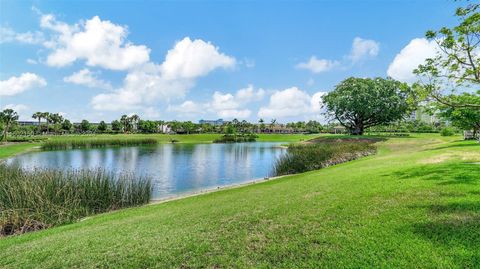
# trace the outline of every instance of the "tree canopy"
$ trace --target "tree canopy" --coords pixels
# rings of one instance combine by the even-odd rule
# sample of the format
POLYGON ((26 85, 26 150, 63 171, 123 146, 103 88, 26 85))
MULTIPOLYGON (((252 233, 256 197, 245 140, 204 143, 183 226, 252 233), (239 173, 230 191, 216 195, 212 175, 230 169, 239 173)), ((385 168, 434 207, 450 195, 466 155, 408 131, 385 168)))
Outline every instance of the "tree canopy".
POLYGON ((342 125, 349 130, 351 134, 358 135, 362 135, 365 128, 388 123, 401 119, 407 113, 411 110, 414 103, 410 88, 407 84, 390 79, 376 78, 372 79, 368 78, 355 78, 351 77, 338 84, 335 89, 326 95, 323 99, 324 105, 327 109, 330 115, 342 125))
POLYGON ((457 9, 455 15, 459 20, 459 24, 453 28, 443 27, 437 31, 426 31, 426 39, 433 41, 437 44, 438 50, 435 57, 426 59, 425 63, 418 66, 414 73, 418 75, 422 81, 423 89, 428 96, 432 97, 442 104, 454 107, 468 107, 480 109, 480 91, 477 89, 480 84, 480 14, 478 11, 480 4, 470 4, 465 7, 461 7, 457 9), (470 91, 476 93, 467 99, 461 98, 456 98, 451 93, 459 90, 470 91))

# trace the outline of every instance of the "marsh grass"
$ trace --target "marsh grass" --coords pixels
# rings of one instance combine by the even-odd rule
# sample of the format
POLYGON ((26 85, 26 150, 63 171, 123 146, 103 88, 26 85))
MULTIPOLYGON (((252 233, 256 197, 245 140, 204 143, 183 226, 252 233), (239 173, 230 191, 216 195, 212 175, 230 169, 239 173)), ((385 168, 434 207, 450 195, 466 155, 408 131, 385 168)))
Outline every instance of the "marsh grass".
POLYGON ((315 170, 340 163, 352 160, 375 153, 376 149, 372 144, 372 142, 361 141, 357 142, 320 143, 293 144, 289 146, 286 154, 283 155, 275 162, 273 170, 273 175, 278 176, 283 175, 300 173, 308 171, 315 170))
POLYGON ((42 145, 42 149, 48 150, 70 149, 75 148, 94 148, 110 146, 126 146, 149 145, 153 145, 158 143, 158 140, 154 138, 138 138, 132 137, 134 138, 75 138, 67 139, 49 140, 45 141, 42 145))
POLYGON ((91 170, 70 170, 66 171, 47 169, 36 169, 32 171, 27 171, 19 167, 0 163, 0 236, 18 234, 73 222, 90 215, 148 203, 151 197, 152 184, 149 178, 140 178, 128 173, 117 175, 101 169, 91 170))

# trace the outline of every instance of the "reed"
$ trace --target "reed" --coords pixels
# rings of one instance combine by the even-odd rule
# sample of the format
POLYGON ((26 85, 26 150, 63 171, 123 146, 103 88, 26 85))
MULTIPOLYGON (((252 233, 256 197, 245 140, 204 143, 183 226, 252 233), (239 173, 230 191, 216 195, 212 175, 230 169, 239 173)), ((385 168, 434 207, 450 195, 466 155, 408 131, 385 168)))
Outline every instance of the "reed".
POLYGON ((340 163, 352 160, 375 153, 376 149, 370 142, 341 142, 339 143, 321 143, 299 144, 294 144, 289 146, 286 154, 282 155, 279 159, 276 160, 272 173, 276 176, 290 174, 300 173, 308 171, 315 170, 340 163))
POLYGON ((70 139, 54 139, 45 141, 42 145, 42 149, 48 150, 70 149, 75 148, 94 148, 110 146, 127 146, 150 145, 157 144, 158 140, 154 138, 72 138, 70 139))
POLYGON ((27 171, 19 167, 0 163, 0 235, 7 235, 18 234, 73 222, 90 215, 148 203, 151 199, 152 185, 151 180, 145 177, 138 178, 132 174, 126 173, 118 175, 101 169, 87 170, 66 170, 38 169, 27 171))

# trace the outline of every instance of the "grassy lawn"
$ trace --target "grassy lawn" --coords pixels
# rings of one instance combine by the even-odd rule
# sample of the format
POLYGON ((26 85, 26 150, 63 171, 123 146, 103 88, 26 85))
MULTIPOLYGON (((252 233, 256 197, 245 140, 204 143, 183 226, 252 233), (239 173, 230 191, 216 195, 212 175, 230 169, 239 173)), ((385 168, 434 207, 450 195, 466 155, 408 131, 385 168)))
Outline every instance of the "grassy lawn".
POLYGON ((243 267, 285 268, 474 268, 480 264, 480 164, 480 144, 473 141, 459 141, 460 137, 441 137, 437 135, 416 135, 405 138, 392 138, 378 143, 380 152, 376 155, 316 171, 286 177, 261 183, 163 203, 98 215, 77 223, 19 236, 0 239, 0 267, 15 268, 88 268, 97 267, 120 268, 220 268, 243 267))
POLYGON ((16 154, 30 150, 36 147, 40 146, 40 144, 38 143, 16 143, 14 144, 0 145, 0 159, 12 156, 16 154))
MULTIPOLYGON (((104 135, 75 135, 53 136, 49 137, 50 140, 65 140, 80 139, 78 140, 95 138, 100 140, 105 139, 140 138, 155 138, 161 143, 170 143, 173 138, 180 143, 211 143, 216 139, 220 138, 221 134, 202 134, 180 135, 150 134, 118 134, 112 135, 106 134, 104 135)), ((311 139, 321 135, 289 134, 260 134, 257 141, 262 142, 296 142, 311 139)), ((14 144, 0 145, 0 159, 15 155, 32 149, 41 145, 40 143, 18 143, 14 144)))

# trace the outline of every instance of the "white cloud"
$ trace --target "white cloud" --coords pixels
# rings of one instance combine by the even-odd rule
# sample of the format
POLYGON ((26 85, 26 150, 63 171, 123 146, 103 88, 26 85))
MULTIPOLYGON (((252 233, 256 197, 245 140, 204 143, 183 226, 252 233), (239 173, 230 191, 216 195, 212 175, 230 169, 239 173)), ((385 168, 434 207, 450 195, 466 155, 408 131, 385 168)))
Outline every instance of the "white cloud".
POLYGON ((191 40, 187 37, 181 41, 176 43, 174 47, 168 53, 164 62, 160 65, 149 63, 130 71, 124 80, 123 87, 112 93, 101 94, 96 96, 92 99, 92 104, 95 110, 121 110, 129 108, 138 108, 146 104, 150 104, 159 100, 168 101, 175 99, 184 97, 188 91, 193 87, 197 78, 205 75, 217 68, 226 68, 233 67, 235 63, 235 59, 222 53, 220 53, 218 47, 213 46, 210 42, 205 42, 201 40, 191 40))
POLYGON ((18 94, 27 90, 31 88, 38 87, 43 87, 47 85, 47 83, 45 79, 35 74, 31 73, 24 73, 17 77, 13 76, 6 80, 0 81, 0 96, 12 96, 18 94))
POLYGON ((343 65, 354 64, 360 61, 369 57, 374 57, 378 55, 380 48, 380 43, 374 40, 364 39, 357 37, 353 40, 350 54, 343 56, 343 60, 335 60, 319 59, 315 56, 311 56, 309 61, 300 63, 295 66, 296 68, 301 69, 305 69, 309 70, 314 73, 319 73, 328 71, 338 66, 343 65))
POLYGON ((134 45, 126 40, 128 32, 126 27, 114 24, 107 20, 102 20, 97 16, 74 25, 69 25, 63 22, 57 21, 53 15, 49 14, 41 16, 41 27, 52 31, 56 34, 51 40, 44 42, 45 46, 53 51, 48 55, 46 63, 51 66, 55 66, 60 67, 68 65, 78 60, 85 60, 88 66, 97 66, 108 69, 117 70, 126 70, 145 63, 149 61, 149 57, 150 49, 143 45, 134 45))
POLYGON ((107 89, 111 89, 112 87, 109 82, 107 82, 97 78, 95 74, 88 69, 85 68, 63 79, 66 82, 80 85, 84 85, 91 88, 107 89))
POLYGON ((365 39, 359 38, 361 37, 356 37, 353 41, 352 48, 349 57, 353 63, 357 62, 365 58, 369 57, 373 57, 378 55, 380 48, 380 44, 374 40, 365 39))
POLYGON ((18 113, 20 113, 28 110, 30 108, 26 105, 22 104, 8 104, 4 106, 3 109, 12 109, 18 113))
POLYGON ((257 115, 261 118, 282 118, 302 116, 306 116, 321 112, 321 97, 326 93, 322 92, 317 92, 312 96, 296 87, 292 87, 287 89, 275 92, 270 96, 270 100, 268 105, 264 107, 261 107, 257 115))
POLYGON ((223 94, 223 93, 217 91, 213 94, 211 102, 207 106, 210 111, 214 112, 218 116, 224 118, 248 118, 251 114, 251 110, 244 107, 251 102, 256 102, 262 100, 265 95, 265 90, 261 89, 255 90, 253 85, 248 85, 248 87, 238 90, 234 95, 230 93, 223 94))
POLYGON ((171 105, 168 107, 168 111, 191 115, 194 114, 204 114, 208 112, 222 118, 248 118, 252 113, 250 109, 245 108, 249 103, 261 101, 265 94, 265 90, 261 89, 255 89, 253 85, 249 85, 245 88, 240 89, 233 94, 231 93, 224 93, 217 91, 214 92, 210 101, 202 104, 190 100, 186 101, 179 105, 171 105))
POLYGON ((312 56, 309 60, 308 62, 300 63, 296 65, 296 68, 301 69, 305 69, 309 70, 314 73, 319 73, 324 72, 330 70, 334 67, 339 64, 339 63, 340 62, 323 59, 317 59, 316 56, 312 56))
POLYGON ((43 42, 44 42, 44 36, 42 32, 32 32, 18 33, 11 29, 11 28, 0 26, 0 44, 5 43, 15 42, 29 44, 39 44, 43 42))
POLYGON ((182 114, 203 114, 205 111, 205 107, 202 105, 189 100, 188 100, 179 105, 169 105, 167 109, 168 111, 175 112, 182 114))
POLYGON ((32 59, 30 59, 30 58, 25 61, 29 64, 35 65, 33 64, 38 64, 38 62, 36 60, 32 59))
POLYGON ((166 58, 162 66, 162 73, 166 79, 180 79, 178 78, 190 79, 206 75, 213 70, 217 68, 232 68, 235 64, 235 59, 222 53, 220 53, 218 47, 213 46, 210 42, 206 42, 200 39, 192 40, 188 37, 186 37, 175 44, 174 48, 168 51, 166 58))
POLYGON ((433 57, 436 55, 438 48, 434 41, 429 41, 424 38, 417 38, 410 41, 408 45, 403 48, 395 57, 393 61, 390 64, 387 71, 387 75, 397 80, 411 83, 416 81, 416 77, 413 73, 413 70, 417 68, 421 64, 425 62, 425 59, 433 57))

